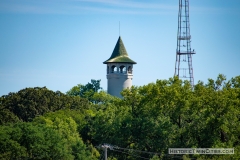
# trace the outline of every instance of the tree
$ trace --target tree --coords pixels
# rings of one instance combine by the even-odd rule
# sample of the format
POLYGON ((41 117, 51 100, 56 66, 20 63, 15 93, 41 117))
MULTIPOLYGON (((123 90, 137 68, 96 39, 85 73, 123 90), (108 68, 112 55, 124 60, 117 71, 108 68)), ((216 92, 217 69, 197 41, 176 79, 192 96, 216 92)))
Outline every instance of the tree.
POLYGON ((2 103, 3 99, 3 97, 0 97, 0 125, 2 124, 11 123, 15 123, 20 121, 18 117, 6 107, 4 107, 2 103))
POLYGON ((86 85, 88 89, 84 90, 83 95, 79 95, 82 90, 76 87, 66 95, 59 92, 51 92, 46 98, 40 93, 43 92, 24 90, 29 95, 12 93, 5 97, 1 97, 0 103, 2 123, 9 122, 8 126, 1 126, 0 131, 0 141, 1 151, 0 158, 12 157, 12 159, 19 159, 28 157, 33 158, 44 159, 94 159, 99 157, 99 152, 93 147, 103 143, 107 143, 127 149, 126 153, 108 152, 109 156, 113 159, 122 159, 135 160, 137 156, 155 159, 169 159, 177 156, 168 156, 168 148, 235 148, 235 155, 197 155, 179 156, 185 159, 240 159, 238 152, 240 148, 240 125, 239 121, 240 109, 240 75, 227 81, 225 76, 220 74, 216 80, 211 79, 205 84, 199 81, 193 89, 188 81, 183 81, 175 77, 164 80, 158 80, 154 83, 149 84, 124 90, 122 93, 123 98, 121 99, 112 96, 103 91, 95 92, 94 87, 90 85, 86 85), (18 123, 14 125, 9 124, 9 123, 23 120, 22 116, 25 119, 33 117, 32 123, 18 123), (44 115, 35 117, 37 113, 45 113, 44 115), (92 103, 82 97, 83 96, 90 99, 92 103), (156 155, 148 154, 149 152, 156 153, 156 155), (46 100, 38 100, 39 97, 46 100), (54 149, 53 144, 57 144, 54 149), (35 97, 33 94, 39 94, 35 97), (17 115, 17 119, 13 117, 17 115), (13 109, 18 110, 13 112, 13 109))
MULTIPOLYGON (((214 148, 229 147, 239 148, 239 133, 240 126, 239 122, 240 90, 232 86, 238 86, 237 80, 233 79, 227 83, 224 75, 219 75, 216 81, 210 80, 206 85, 199 81, 193 91, 189 82, 180 80, 176 77, 165 80, 158 80, 154 83, 139 87, 133 87, 122 92, 123 99, 118 101, 114 101, 109 105, 104 104, 97 110, 91 122, 87 125, 89 129, 88 135, 94 145, 105 143, 115 144, 125 148, 151 152, 155 152, 167 154, 167 148, 192 148, 214 148)), ((110 153, 111 156, 121 159, 136 159, 133 157, 114 153, 114 155, 110 153)), ((231 158, 238 158, 237 155, 224 155, 222 159, 231 158)), ((139 156, 152 158, 150 155, 144 154, 139 154, 139 156)), ((189 158, 197 157, 206 159, 206 156, 191 156, 189 158)), ((216 155, 208 158, 220 157, 216 155)))
POLYGON ((0 113, 0 117, 2 117, 0 125, 8 122, 23 121, 32 121, 33 118, 38 115, 42 115, 47 112, 56 111, 62 109, 75 109, 82 110, 86 109, 90 107, 89 102, 88 100, 80 97, 74 97, 68 96, 64 94, 59 91, 54 92, 50 90, 49 91, 46 87, 40 88, 41 87, 37 87, 33 88, 28 88, 18 91, 20 92, 14 93, 10 93, 7 95, 1 97, 0 100, 0 106, 1 110, 0 113))
POLYGON ((0 158, 3 159, 60 159, 93 160, 99 158, 99 153, 89 144, 89 148, 84 144, 77 131, 77 125, 75 121, 70 117, 66 115, 61 115, 61 113, 56 114, 56 113, 49 114, 45 117, 40 116, 36 118, 33 122, 25 122, 17 123, 7 126, 0 126, 0 158))
POLYGON ((22 135, 22 134, 19 128, 14 127, 10 126, 0 126, 0 159, 19 159, 25 156, 26 154, 26 148, 22 146, 21 145, 19 142, 22 135))
POLYGON ((68 159, 73 157, 67 149, 65 143, 62 138, 57 132, 50 128, 43 125, 34 125, 28 122, 28 123, 17 123, 13 125, 7 126, 1 126, 0 129, 1 133, 0 144, 1 144, 0 157, 3 159, 68 159))
POLYGON ((85 84, 87 85, 78 84, 78 85, 73 87, 68 91, 66 93, 67 95, 74 96, 79 96, 85 98, 87 98, 89 101, 94 102, 92 98, 94 94, 95 93, 96 93, 101 89, 103 89, 100 86, 100 81, 102 80, 97 80, 91 79, 91 83, 85 84))
MULTIPOLYGON (((86 160, 93 160, 100 156, 99 154, 90 144, 88 149, 86 145, 85 145, 81 138, 79 134, 79 130, 82 130, 83 125, 86 124, 84 116, 85 116, 84 113, 78 112, 79 111, 67 110, 62 110, 60 111, 46 114, 43 116, 35 118, 33 122, 37 124, 43 124, 55 130, 62 138, 65 146, 73 157, 75 158, 73 159, 86 160)), ((67 158, 70 159, 72 158, 67 158)))

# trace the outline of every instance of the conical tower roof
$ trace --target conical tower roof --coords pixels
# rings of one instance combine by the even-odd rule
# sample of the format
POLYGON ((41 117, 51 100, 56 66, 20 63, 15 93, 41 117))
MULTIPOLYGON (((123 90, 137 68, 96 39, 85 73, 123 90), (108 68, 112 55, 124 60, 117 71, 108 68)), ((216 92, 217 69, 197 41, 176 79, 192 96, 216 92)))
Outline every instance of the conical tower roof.
POLYGON ((136 62, 130 59, 128 55, 122 40, 120 36, 119 37, 119 38, 112 53, 111 57, 107 60, 103 62, 104 64, 111 63, 127 63, 136 64, 136 62))

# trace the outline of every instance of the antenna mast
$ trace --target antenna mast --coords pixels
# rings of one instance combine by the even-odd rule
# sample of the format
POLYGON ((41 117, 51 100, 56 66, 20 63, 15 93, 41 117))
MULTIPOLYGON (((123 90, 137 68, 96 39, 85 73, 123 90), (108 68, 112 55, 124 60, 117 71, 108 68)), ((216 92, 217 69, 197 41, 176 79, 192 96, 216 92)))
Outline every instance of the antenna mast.
POLYGON ((119 22, 119 37, 120 35, 120 20, 119 22))
POLYGON ((192 86, 193 89, 194 85, 193 69, 192 64, 192 54, 196 54, 196 52, 195 51, 191 49, 191 38, 190 31, 189 12, 189 0, 179 0, 179 4, 178 23, 177 44, 176 57, 175 67, 175 71, 174 75, 179 77, 180 78, 185 79, 189 79, 190 83, 192 86))

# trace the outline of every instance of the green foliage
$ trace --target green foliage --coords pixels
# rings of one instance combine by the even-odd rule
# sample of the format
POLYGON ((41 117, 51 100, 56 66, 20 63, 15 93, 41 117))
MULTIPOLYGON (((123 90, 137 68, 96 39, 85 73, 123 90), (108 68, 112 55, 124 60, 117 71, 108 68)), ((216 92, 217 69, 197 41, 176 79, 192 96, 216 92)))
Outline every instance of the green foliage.
MULTIPOLYGON (((239 144, 240 132, 239 114, 240 98, 239 77, 234 78, 229 81, 223 75, 219 75, 216 81, 210 79, 206 85, 200 82, 195 86, 193 91, 188 81, 182 81, 175 77, 168 80, 159 80, 155 83, 151 83, 141 87, 133 87, 122 92, 123 99, 113 101, 109 104, 103 104, 103 106, 97 109, 95 115, 86 126, 88 130, 86 139, 95 145, 106 143, 115 144, 122 147, 130 149, 167 154, 167 148, 223 148, 238 148, 239 144)), ((119 154, 115 152, 109 155, 121 159, 137 159, 130 155, 119 154)), ((138 153, 138 157, 153 158, 148 154, 142 153, 138 153)), ((223 155, 223 158, 238 158, 237 154, 233 155, 223 155)), ((189 158, 206 158, 201 155, 196 156, 190 155, 189 158)), ((207 158, 214 158, 219 159, 219 156, 215 155, 207 158)), ((163 156, 163 159, 168 158, 163 156)))
POLYGON ((18 141, 22 135, 22 134, 23 133, 19 132, 19 128, 10 127, 4 126, 0 126, 0 159, 17 159, 26 155, 26 148, 20 145, 18 141))
POLYGON ((0 100, 0 115, 1 119, 0 124, 4 124, 9 122, 26 121, 30 121, 36 116, 42 115, 47 112, 56 111, 62 109, 84 109, 89 108, 89 103, 87 100, 80 97, 72 97, 65 95, 59 91, 55 92, 51 91, 44 87, 42 88, 36 87, 34 88, 28 88, 18 91, 20 92, 14 93, 10 93, 7 95, 1 97, 0 100))
POLYGON ((1 159, 27 159, 25 158, 34 159, 68 159, 72 154, 67 153, 63 141, 60 140, 62 139, 57 133, 57 132, 43 125, 34 125, 31 123, 16 123, 15 125, 7 126, 1 126, 0 130, 1 132, 1 137, 0 141, 1 145, 1 159))
POLYGON ((74 110, 65 109, 67 110, 60 110, 56 112, 53 112, 47 113, 43 116, 37 117, 33 120, 34 123, 39 124, 44 124, 48 126, 56 129, 62 132, 58 134, 64 134, 69 135, 74 133, 76 137, 78 134, 77 130, 78 131, 81 131, 84 126, 85 126, 87 122, 86 122, 85 118, 87 115, 88 114, 80 111, 74 110), (64 132, 69 132, 69 134, 68 134, 64 132))
POLYGON ((97 92, 100 88, 100 80, 97 81, 93 80, 85 86, 81 85, 75 86, 65 95, 60 92, 53 92, 43 88, 26 89, 0 98, 0 119, 1 124, 9 124, 9 126, 0 126, 0 159, 22 159, 26 158, 39 159, 95 159, 100 157, 99 152, 103 152, 93 147, 105 143, 116 145, 126 149, 124 153, 112 150, 108 152, 109 159, 134 160, 142 157, 153 160, 164 159, 240 159, 240 88, 240 75, 227 81, 225 76, 220 74, 216 80, 211 79, 205 84, 200 81, 195 85, 193 90, 188 81, 182 81, 175 77, 164 80, 158 80, 154 83, 138 87, 134 86, 121 92, 123 99, 116 98, 103 91, 97 92), (177 157, 174 155, 167 155, 168 148, 235 148, 235 155, 181 155, 177 157), (17 123, 19 121, 33 121, 30 123, 17 123), (35 117, 37 115, 44 115, 35 117), (15 125, 9 123, 15 123, 15 125))
POLYGON ((2 97, 0 97, 0 126, 1 124, 10 123, 14 123, 19 122, 19 118, 12 112, 8 109, 8 105, 7 107, 2 104, 4 103, 2 103, 4 98, 2 97))
POLYGON ((160 156, 155 155, 149 160, 162 160, 158 157, 160 156))
POLYGON ((66 148, 70 148, 71 152, 71 154, 75 157, 74 159, 93 160, 97 157, 99 157, 99 153, 90 145, 88 149, 85 145, 80 137, 79 133, 82 129, 85 124, 86 124, 85 117, 87 113, 83 113, 79 111, 73 110, 62 110, 52 113, 48 113, 43 116, 35 118, 33 122, 36 124, 43 124, 55 130, 63 139, 62 141, 64 141, 66 145, 66 148))
POLYGON ((102 80, 97 80, 91 79, 91 83, 89 83, 85 85, 77 84, 79 85, 75 86, 65 93, 68 95, 73 96, 79 96, 85 98, 86 98, 90 101, 93 102, 95 101, 91 98, 95 95, 93 94, 98 92, 98 90, 103 89, 100 86, 100 81, 102 80))
POLYGON ((86 147, 79 135, 77 131, 77 125, 75 121, 71 117, 61 116, 56 117, 49 114, 45 117, 39 117, 33 122, 17 123, 13 125, 7 126, 0 126, 0 159, 65 159, 88 160, 92 160, 96 159, 100 155, 92 148, 91 150, 86 147))
POLYGON ((116 97, 109 94, 104 91, 99 91, 101 92, 95 92, 93 96, 92 95, 92 100, 95 104, 102 105, 111 105, 112 103, 116 103, 114 102, 119 100, 120 99, 116 97))

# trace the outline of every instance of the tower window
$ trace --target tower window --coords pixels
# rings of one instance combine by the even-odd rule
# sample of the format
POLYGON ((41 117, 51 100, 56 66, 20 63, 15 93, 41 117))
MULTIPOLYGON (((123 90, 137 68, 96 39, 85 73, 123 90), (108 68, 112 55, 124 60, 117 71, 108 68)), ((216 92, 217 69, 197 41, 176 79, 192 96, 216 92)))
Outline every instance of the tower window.
POLYGON ((114 64, 111 68, 111 73, 117 73, 117 68, 114 64))
POLYGON ((132 67, 130 65, 128 68, 128 73, 132 74, 132 67))
POLYGON ((126 67, 122 65, 121 67, 120 65, 120 73, 126 73, 126 67))

